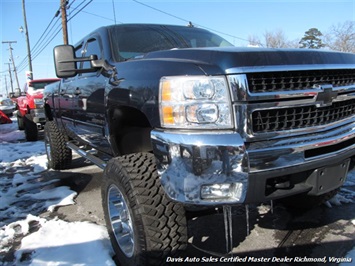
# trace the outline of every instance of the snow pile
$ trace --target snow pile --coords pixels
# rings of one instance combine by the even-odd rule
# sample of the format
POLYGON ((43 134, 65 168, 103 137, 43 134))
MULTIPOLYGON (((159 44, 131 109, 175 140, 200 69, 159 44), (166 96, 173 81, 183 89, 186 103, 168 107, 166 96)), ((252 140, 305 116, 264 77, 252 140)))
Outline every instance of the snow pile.
POLYGON ((1 216, 0 227, 5 224, 27 216, 27 214, 39 214, 45 210, 53 211, 56 206, 61 206, 75 204, 73 200, 77 193, 64 186, 57 187, 59 180, 55 179, 45 180, 43 173, 47 168, 47 159, 43 141, 14 143, 13 137, 17 137, 19 134, 8 134, 7 142, 0 144, 0 202, 0 218, 1 216))
POLYGON ((28 254, 31 254, 31 262, 35 265, 74 265, 114 265, 111 258, 110 241, 109 243, 107 232, 105 227, 100 226, 86 222, 79 222, 69 223, 58 219, 47 221, 43 219, 39 219, 41 227, 37 232, 29 235, 22 239, 21 248, 15 252, 16 261, 26 260, 28 254))
POLYGON ((15 123, 0 125, 0 261, 0 265, 114 265, 112 258, 113 253, 105 227, 87 222, 77 222, 71 223, 58 219, 49 220, 37 216, 46 211, 54 211, 56 207, 72 204, 77 193, 66 186, 60 186, 60 180, 46 178, 47 160, 43 141, 25 142, 24 132, 17 130, 17 121, 13 119, 15 123))

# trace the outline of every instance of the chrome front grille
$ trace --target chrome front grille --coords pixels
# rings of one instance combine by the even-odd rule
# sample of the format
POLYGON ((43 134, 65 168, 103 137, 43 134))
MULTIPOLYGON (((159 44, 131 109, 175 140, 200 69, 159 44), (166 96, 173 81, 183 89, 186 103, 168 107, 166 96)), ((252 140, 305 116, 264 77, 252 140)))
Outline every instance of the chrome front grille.
POLYGON ((251 73, 247 74, 249 92, 254 93, 259 93, 283 91, 302 90, 312 89, 314 85, 323 84, 330 84, 334 87, 344 86, 352 84, 355 84, 355 71, 350 69, 340 69, 335 70, 314 70, 300 71, 278 72, 271 72, 251 73))
POLYGON ((263 133, 304 128, 323 125, 338 121, 355 115, 355 99, 338 102, 334 102, 331 106, 321 107, 317 107, 314 105, 286 108, 280 108, 261 110, 256 110, 252 112, 252 125, 253 133, 263 133))

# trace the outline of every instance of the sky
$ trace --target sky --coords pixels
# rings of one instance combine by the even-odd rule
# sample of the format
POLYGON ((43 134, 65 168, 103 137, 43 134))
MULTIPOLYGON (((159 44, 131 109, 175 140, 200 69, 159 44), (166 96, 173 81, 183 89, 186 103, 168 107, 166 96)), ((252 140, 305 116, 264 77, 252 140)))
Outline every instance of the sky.
MULTIPOLYGON (((18 131, 16 118, 12 117, 13 123, 9 124, 0 124, 0 261, 0 265, 4 266, 17 265, 34 265, 38 266, 57 265, 69 266, 74 265, 115 265, 112 259, 113 253, 106 227, 88 222, 68 222, 58 218, 42 217, 40 214, 46 211, 52 212, 59 206, 75 204, 75 197, 77 193, 66 186, 54 186, 58 180, 54 178, 47 180, 43 178, 46 169, 47 159, 43 141, 24 142, 25 136, 24 131, 18 131), (14 244, 19 246, 14 254, 14 260, 10 262, 5 262, 1 255, 9 252, 14 244), (33 230, 33 224, 37 227, 38 231, 33 230), (28 259, 22 261, 23 257, 28 259)), ((355 185, 355 169, 348 174, 346 182, 338 194, 325 204, 329 207, 345 204, 354 204, 354 191, 349 189, 355 185)), ((355 246, 354 248, 344 256, 355 261, 355 246)), ((343 263, 339 266, 351 265, 348 263, 343 263)), ((355 218, 351 222, 355 227, 355 218)))
MULTIPOLYGON (((68 20, 69 43, 74 44, 88 33, 101 26, 124 23, 149 23, 187 25, 190 20, 195 26, 206 28, 214 31, 232 43, 237 46, 247 46, 248 37, 254 35, 261 38, 266 31, 272 31, 283 30, 288 40, 300 40, 309 28, 318 28, 322 33, 326 33, 332 25, 342 24, 348 20, 355 21, 355 0, 236 0, 196 0, 192 1, 184 0, 69 0, 68 20)), ((54 46, 64 43, 60 29, 61 18, 53 16, 59 8, 60 0, 25 0, 26 13, 32 57, 33 73, 34 78, 42 78, 55 77, 52 51, 54 46)), ((21 89, 26 81, 27 59, 27 50, 25 34, 18 29, 24 26, 22 0, 0 0, 0 11, 1 41, 17 41, 11 46, 18 75, 19 85, 21 89)), ((9 92, 11 91, 10 81, 8 72, 9 54, 9 47, 8 43, 2 43, 0 61, 0 94, 6 94, 6 85, 9 92)), ((18 88, 16 79, 13 74, 13 88, 18 88)))

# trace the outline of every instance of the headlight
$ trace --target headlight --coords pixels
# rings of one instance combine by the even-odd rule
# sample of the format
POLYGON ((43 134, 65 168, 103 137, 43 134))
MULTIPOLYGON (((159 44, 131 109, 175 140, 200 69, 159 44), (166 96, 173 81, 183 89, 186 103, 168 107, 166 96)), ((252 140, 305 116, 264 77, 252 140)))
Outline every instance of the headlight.
POLYGON ((42 108, 44 106, 44 102, 43 99, 34 99, 35 108, 42 108))
POLYGON ((232 128, 232 122, 231 107, 228 86, 226 80, 223 76, 212 77, 202 76, 180 76, 178 77, 163 77, 160 82, 160 113, 161 123, 163 127, 174 128, 232 128))

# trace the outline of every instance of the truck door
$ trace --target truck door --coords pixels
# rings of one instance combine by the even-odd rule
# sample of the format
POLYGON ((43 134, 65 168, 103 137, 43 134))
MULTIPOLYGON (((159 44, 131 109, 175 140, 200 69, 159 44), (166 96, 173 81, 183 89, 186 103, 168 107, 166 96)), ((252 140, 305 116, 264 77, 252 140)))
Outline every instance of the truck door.
MULTIPOLYGON (((100 70, 93 73, 83 73, 78 75, 77 78, 73 94, 73 114, 75 118, 75 129, 76 135, 96 148, 103 151, 110 150, 108 143, 105 137, 105 114, 104 97, 105 87, 107 80, 101 73, 100 70)), ((87 57, 91 55, 97 55, 98 59, 103 59, 103 53, 101 41, 98 36, 93 36, 92 38, 88 39, 84 45, 83 56, 87 57)), ((83 69, 90 68, 90 62, 84 62, 82 66, 83 69)))
MULTIPOLYGON (((60 86, 58 94, 58 107, 59 111, 57 115, 59 117, 61 117, 61 121, 64 127, 67 131, 70 136, 75 131, 74 124, 74 114, 73 110, 74 100, 74 94, 76 86, 75 87, 77 76, 72 78, 67 78, 62 80, 60 86)), ((82 57, 82 45, 78 45, 75 49, 75 53, 76 57, 82 57)), ((80 63, 78 63, 77 68, 80 68, 80 63)))

